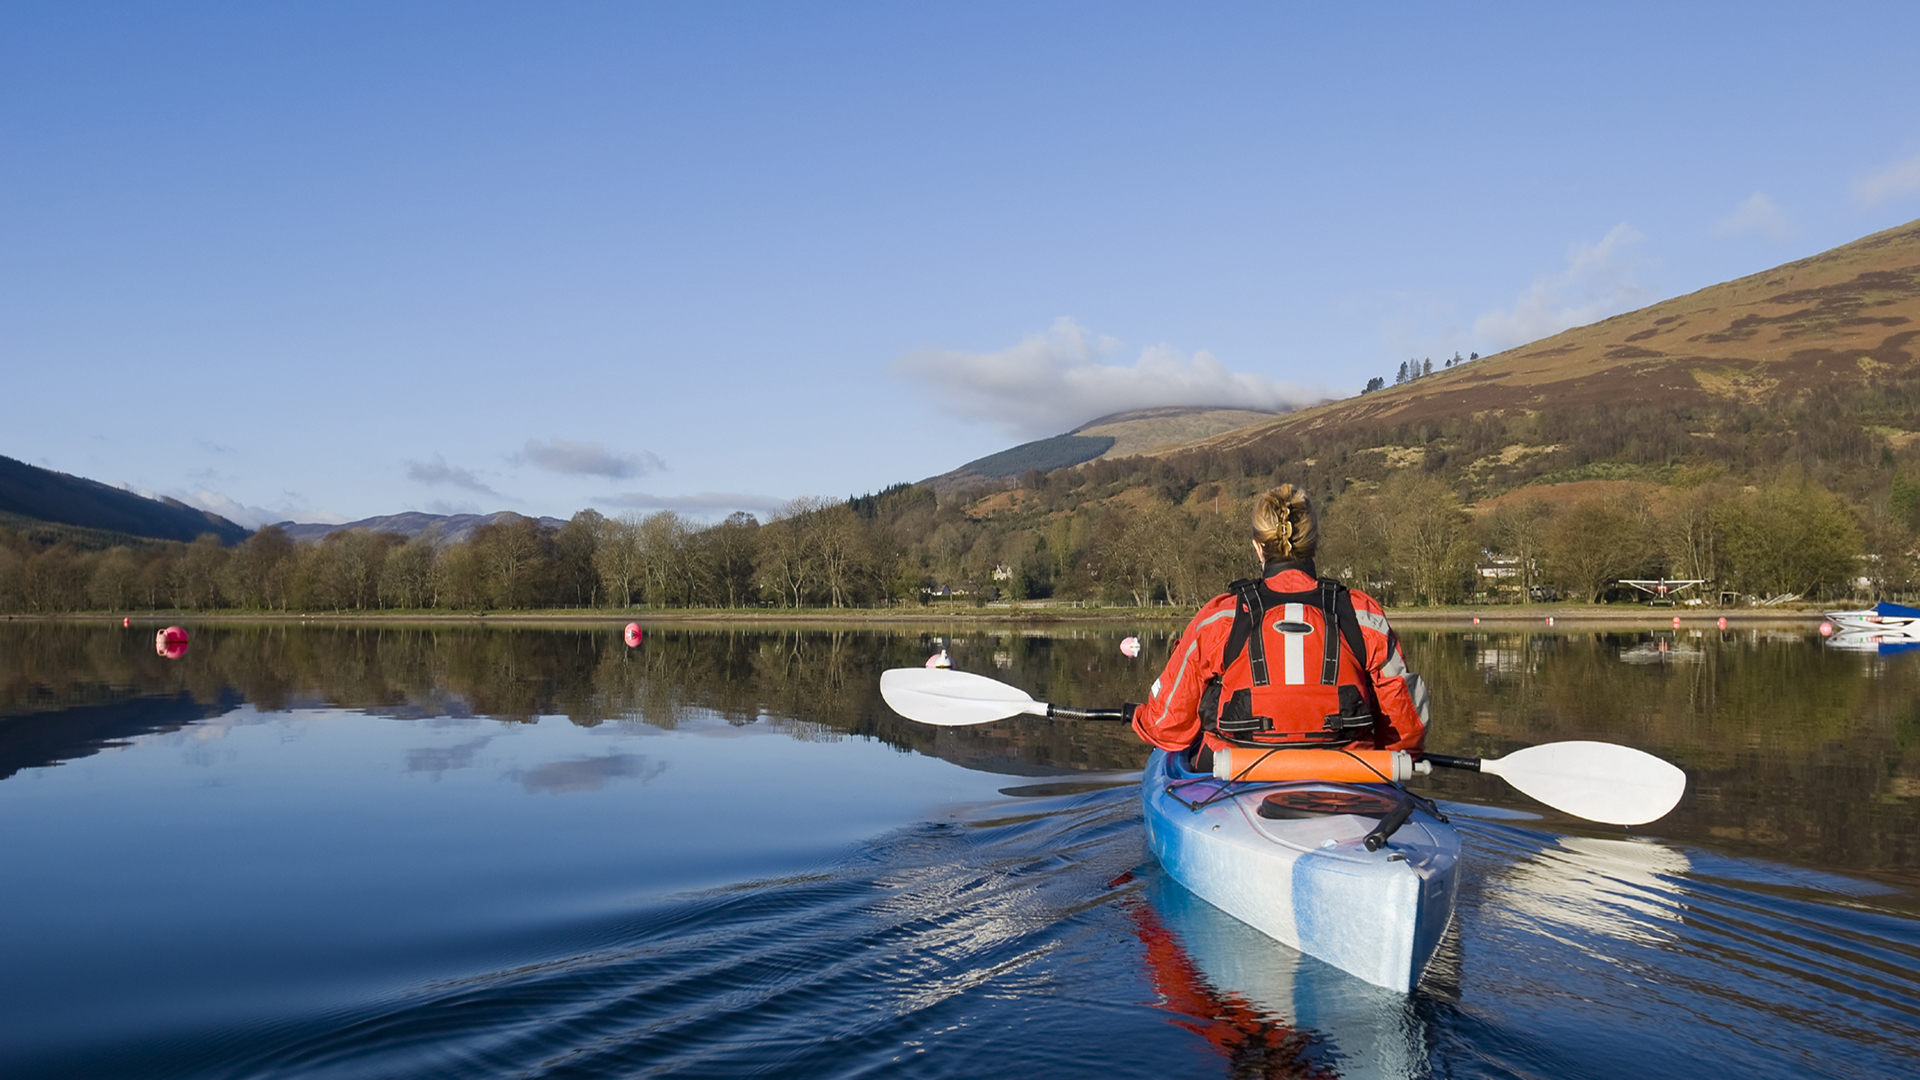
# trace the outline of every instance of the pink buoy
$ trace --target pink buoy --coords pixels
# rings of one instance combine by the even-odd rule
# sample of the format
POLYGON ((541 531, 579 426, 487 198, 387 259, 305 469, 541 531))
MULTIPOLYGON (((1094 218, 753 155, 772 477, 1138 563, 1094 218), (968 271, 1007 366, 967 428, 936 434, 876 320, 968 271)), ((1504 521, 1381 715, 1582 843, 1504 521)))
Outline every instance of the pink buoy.
POLYGON ((1476 616, 1472 618, 1472 624, 1477 626, 1481 624, 1481 618, 1476 616))
POLYGON ((1718 629, 1723 630, 1727 629, 1728 623, 1727 619, 1723 616, 1717 619, 1717 625, 1718 629))
POLYGON ((155 646, 157 655, 170 660, 178 659, 187 653, 189 643, 188 634, 182 627, 170 626, 156 633, 155 646))
POLYGON ((643 628, 637 623, 628 623, 624 629, 623 636, 625 644, 629 647, 638 647, 642 642, 644 634, 643 628))
POLYGON ((1672 620, 1672 624, 1675 628, 1679 628, 1682 624, 1681 618, 1676 616, 1672 620))
POLYGON ((1554 621, 1553 617, 1549 616, 1545 618, 1545 625, 1550 626, 1554 625, 1554 621))
POLYGON ((1141 651, 1141 644, 1138 638, 1134 636, 1128 636, 1121 641, 1120 648, 1121 653, 1129 658, 1137 658, 1141 651))
POLYGON ((1823 637, 1831 636, 1834 632, 1835 628, 1831 622, 1823 621, 1818 628, 1819 633, 1823 637))
POLYGON ((925 667, 930 669, 939 668, 951 668, 951 662, 947 651, 943 648, 928 658, 925 663, 925 667))

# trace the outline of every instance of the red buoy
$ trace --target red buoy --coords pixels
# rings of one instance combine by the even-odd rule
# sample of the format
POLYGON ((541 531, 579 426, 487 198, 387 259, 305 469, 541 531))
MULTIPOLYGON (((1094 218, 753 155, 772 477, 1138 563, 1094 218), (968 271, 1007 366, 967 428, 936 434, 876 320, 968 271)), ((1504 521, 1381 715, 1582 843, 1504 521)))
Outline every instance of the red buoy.
POLYGON ((123 628, 130 628, 131 622, 130 617, 123 617, 123 628))
POLYGON ((637 647, 642 643, 644 631, 638 623, 630 623, 625 626, 623 635, 625 643, 628 647, 637 647))
POLYGON ((1717 623, 1717 627, 1721 630, 1727 629, 1728 623, 1727 619, 1723 616, 1718 618, 1717 623))
POLYGON ((157 655, 170 660, 178 659, 186 654, 189 646, 189 638, 187 632, 179 626, 170 626, 156 632, 155 645, 157 655))

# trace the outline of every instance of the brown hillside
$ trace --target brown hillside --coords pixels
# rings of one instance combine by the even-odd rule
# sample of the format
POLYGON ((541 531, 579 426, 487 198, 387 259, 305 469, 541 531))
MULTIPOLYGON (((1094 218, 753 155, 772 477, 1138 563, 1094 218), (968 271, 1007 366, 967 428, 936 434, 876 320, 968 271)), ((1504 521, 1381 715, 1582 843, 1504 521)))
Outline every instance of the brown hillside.
POLYGON ((1388 389, 1291 414, 1269 424, 1217 436, 1211 445, 1228 448, 1280 430, 1303 435, 1328 426, 1371 422, 1395 425, 1471 415, 1656 399, 1668 407, 1728 402, 1765 405, 1810 391, 1862 383, 1894 369, 1912 369, 1920 352, 1920 221, 1915 221, 1795 262, 1633 311, 1388 389))

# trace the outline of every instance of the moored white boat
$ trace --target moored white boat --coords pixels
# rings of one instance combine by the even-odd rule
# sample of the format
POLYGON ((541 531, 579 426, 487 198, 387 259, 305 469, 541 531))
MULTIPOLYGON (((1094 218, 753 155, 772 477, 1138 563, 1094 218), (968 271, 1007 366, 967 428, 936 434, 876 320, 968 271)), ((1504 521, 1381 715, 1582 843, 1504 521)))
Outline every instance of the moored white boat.
POLYGON ((1403 992, 1415 987, 1452 919, 1461 841, 1456 830, 1425 812, 1417 812, 1376 851, 1364 842, 1400 793, 1387 786, 1304 781, 1280 783, 1232 783, 1187 770, 1178 756, 1155 750, 1141 782, 1149 847, 1173 879, 1206 901, 1278 941, 1376 985, 1403 992), (1267 815, 1260 810, 1273 797, 1267 815))
POLYGON ((1869 609, 1847 610, 1828 612, 1823 617, 1839 630, 1898 631, 1920 633, 1920 609, 1882 601, 1869 609))

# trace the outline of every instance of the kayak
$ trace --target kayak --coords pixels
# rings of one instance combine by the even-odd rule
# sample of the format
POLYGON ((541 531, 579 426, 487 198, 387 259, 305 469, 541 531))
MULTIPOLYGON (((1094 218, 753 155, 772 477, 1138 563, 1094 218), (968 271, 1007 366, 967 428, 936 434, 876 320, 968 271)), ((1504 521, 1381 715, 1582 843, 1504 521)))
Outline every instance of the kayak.
POLYGON ((1368 839, 1400 803, 1403 793, 1388 785, 1322 781, 1232 782, 1187 769, 1180 755, 1154 750, 1141 781, 1149 848, 1174 880, 1200 898, 1281 943, 1378 986, 1405 993, 1416 986, 1451 921, 1455 901, 1460 844, 1458 831, 1424 810, 1416 812, 1374 849, 1368 839))

